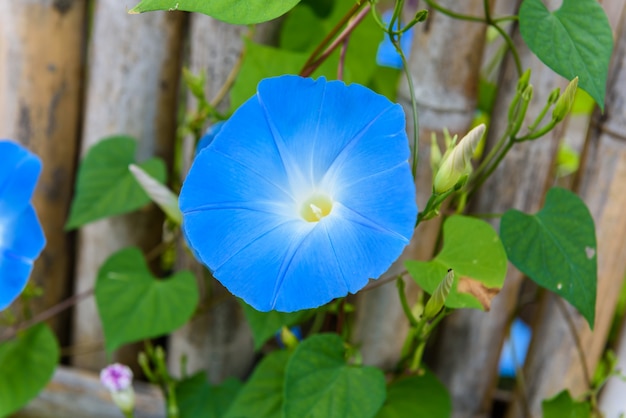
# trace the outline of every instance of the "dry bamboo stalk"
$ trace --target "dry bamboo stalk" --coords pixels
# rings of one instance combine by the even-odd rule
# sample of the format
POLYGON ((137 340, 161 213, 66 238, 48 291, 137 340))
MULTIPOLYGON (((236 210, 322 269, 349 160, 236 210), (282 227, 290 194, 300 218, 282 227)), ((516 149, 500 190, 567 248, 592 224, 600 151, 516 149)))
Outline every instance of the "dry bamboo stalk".
MULTIPOLYGON (((24 408, 12 417, 17 418, 57 418, 61 417, 84 418, 120 418, 122 414, 119 409, 112 401, 107 389, 101 383, 97 375, 90 372, 60 366, 56 371, 52 379, 41 393, 24 408)), ((158 387, 141 382, 135 382, 133 386, 135 393, 135 418, 161 418, 166 416, 165 403, 161 392, 158 387)))
MULTIPOLYGON (((431 170, 429 161, 430 155, 431 133, 436 133, 442 139, 442 128, 448 128, 452 134, 458 133, 462 136, 468 129, 474 116, 482 51, 486 26, 481 24, 455 20, 432 10, 427 22, 417 25, 409 64, 413 78, 419 114, 420 136, 418 173, 416 181, 418 208, 424 208, 432 190, 431 170)), ((364 362, 386 368, 393 367, 397 361, 408 329, 408 323, 401 309, 395 284, 391 283, 359 294, 355 331, 355 340, 361 344, 364 362)), ((432 256, 440 225, 440 218, 420 224, 411 242, 397 263, 382 278, 399 274, 404 269, 402 260, 411 259, 429 260, 432 256)), ((483 12, 483 1, 472 0, 463 2, 441 1, 442 6, 462 13, 480 16, 483 12)), ((404 80, 400 89, 399 100, 406 110, 410 142, 413 130, 411 115, 410 96, 407 84, 404 80)), ((417 286, 409 279, 407 290, 410 300, 414 300, 417 294, 417 286)))
MULTIPOLYGON (((43 169, 34 200, 47 240, 47 246, 35 265, 31 280, 44 290, 44 297, 34 302, 35 312, 48 308, 69 296, 72 252, 70 239, 63 229, 71 197, 78 140, 82 79, 83 33, 85 17, 85 1, 68 2, 47 0, 22 2, 1 1, 0 9, 0 137, 18 140, 40 156, 43 161, 43 169)), ((67 316, 53 318, 51 324, 63 342, 67 339, 67 316)))
MULTIPOLYGON (((83 134, 82 154, 104 137, 115 134, 128 134, 138 139, 137 158, 142 161, 156 154, 170 162, 175 137, 176 97, 180 61, 179 56, 183 15, 178 13, 151 13, 143 15, 128 15, 124 6, 115 0, 99 0, 95 6, 92 40, 90 47, 89 78, 87 86, 86 111, 83 134)), ((154 206, 139 213, 97 221, 80 229, 78 239, 78 257, 76 265, 76 294, 94 286, 97 271, 105 259, 114 252, 126 246, 136 245, 148 252, 161 241, 162 216, 154 206)), ((91 299, 76 306, 74 318, 74 343, 79 347, 96 345, 99 349, 86 353, 78 353, 73 359, 73 365, 96 370, 106 364, 101 326, 94 300, 91 299)), ((132 350, 123 361, 130 362, 136 359, 132 350)))
MULTIPOLYGON (((519 289, 522 283, 522 275, 510 265, 503 289, 493 301, 490 312, 464 310, 455 313, 445 322, 437 349, 436 371, 451 391, 454 405, 454 416, 488 417, 491 409, 492 397, 496 382, 498 358, 507 327, 515 311, 519 289)), ((480 213, 500 213, 513 207, 526 212, 535 212, 541 207, 562 127, 558 128, 539 140, 516 145, 471 203, 473 211, 480 213)), ((527 113, 524 126, 528 126, 541 111, 551 90, 557 87, 564 87, 564 80, 543 64, 527 49, 517 32, 513 40, 519 51, 523 69, 532 69, 531 83, 534 87, 534 96, 527 113)), ((506 127, 508 106, 515 93, 518 75, 510 56, 505 63, 488 138, 488 145, 493 146, 506 127)), ((557 2, 552 1, 548 7, 555 6, 557 2)), ((498 222, 492 222, 497 229, 498 222)))
MULTIPOLYGON (((592 374, 602 354, 626 267, 626 248, 623 244, 623 238, 626 233, 626 220, 623 215, 623 209, 626 204, 626 184, 623 180, 626 175, 626 92, 623 88, 626 82, 626 32, 623 28, 626 21, 626 10, 622 4, 621 33, 618 37, 609 75, 605 114, 596 113, 593 118, 592 126, 587 138, 587 147, 582 166, 579 193, 588 206, 596 224, 598 267, 598 283, 595 326, 593 333, 575 309, 550 294, 545 298, 542 319, 534 329, 534 341, 525 368, 528 406, 532 416, 539 416, 542 400, 551 397, 567 387, 575 397, 588 389, 587 374, 592 374), (574 326, 585 360, 583 365, 569 322, 574 326)), ((510 417, 522 416, 522 400, 511 407, 510 417)))

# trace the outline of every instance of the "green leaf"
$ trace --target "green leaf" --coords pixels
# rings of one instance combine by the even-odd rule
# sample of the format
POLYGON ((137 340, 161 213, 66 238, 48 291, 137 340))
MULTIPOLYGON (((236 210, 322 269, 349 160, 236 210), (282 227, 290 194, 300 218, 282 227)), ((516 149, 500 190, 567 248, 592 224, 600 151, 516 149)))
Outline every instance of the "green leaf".
POLYGON ((544 206, 536 215, 528 215, 516 210, 510 210, 505 213, 501 221, 500 234, 510 261, 519 269, 539 285, 561 296, 573 305, 587 320, 592 330, 594 325, 597 278, 597 251, 594 222, 584 202, 572 192, 559 188, 552 188, 548 192, 544 206))
POLYGON ((382 408, 375 417, 378 418, 450 418, 452 411, 452 404, 450 396, 445 387, 431 372, 427 371, 422 376, 412 376, 399 379, 390 384, 387 390, 387 398, 382 408))
POLYGON ((475 290, 484 290, 486 296, 493 295, 494 290, 502 287, 506 275, 507 263, 506 253, 496 232, 487 222, 474 218, 458 215, 454 215, 445 220, 443 231, 443 249, 431 262, 411 261, 404 262, 411 276, 423 290, 432 294, 446 275, 449 268, 453 269, 455 273, 455 278, 452 289, 446 300, 445 305, 450 308, 473 308, 484 309, 489 306, 475 290), (459 292, 459 282, 462 289, 468 293, 459 292))
POLYGON ((538 58, 554 71, 569 80, 579 77, 579 86, 590 94, 603 110, 608 69, 613 47, 612 32, 607 18, 600 4, 595 0, 563 0, 562 7, 551 13, 540 0, 524 0, 519 10, 520 32, 527 45, 538 58))
POLYGON ((290 327, 294 325, 302 323, 314 314, 316 310, 305 310, 287 313, 275 311, 263 312, 258 311, 241 300, 239 301, 242 307, 248 323, 252 331, 255 350, 259 350, 267 340, 274 336, 284 326, 290 327))
POLYGON ((335 418, 356 417, 364 418, 373 417, 383 404, 386 395, 385 380, 382 370, 372 367, 360 367, 346 364, 344 344, 341 338, 335 334, 317 334, 301 342, 294 351, 287 365, 285 376, 285 401, 283 411, 285 417, 335 418))
POLYGON ((105 339, 106 351, 111 352, 123 344, 164 335, 176 329, 189 320, 195 311, 199 298, 195 277, 189 271, 181 271, 165 280, 157 279, 151 274, 140 250, 132 247, 121 250, 109 257, 99 270, 95 290, 96 303, 101 317, 105 339))
POLYGON ((128 12, 132 14, 161 10, 170 11, 176 10, 202 13, 228 23, 242 25, 259 23, 271 20, 280 16, 287 12, 297 4, 300 0, 274 0, 270 1, 264 0, 149 0, 142 0, 139 4, 128 12))
POLYGON ((226 418, 282 418, 283 394, 285 371, 290 354, 287 350, 279 350, 271 353, 262 360, 258 365, 250 378, 243 387, 226 415, 226 418))
POLYGON ((568 391, 565 390, 549 400, 544 400, 542 403, 543 418, 589 418, 591 415, 591 408, 589 402, 575 402, 571 397, 568 391))
MULTIPOLYGON (((137 210, 149 203, 150 199, 128 170, 129 165, 135 163, 136 140, 126 136, 115 136, 103 140, 89 149, 79 167, 74 198, 72 202, 69 219, 65 227, 67 229, 73 229, 96 220, 137 210)), ((142 169, 161 183, 165 182, 165 165, 161 159, 153 158, 139 164, 142 169)))
POLYGON ((160 207, 170 220, 178 225, 182 225, 182 214, 179 208, 178 201, 178 197, 166 186, 151 176, 144 170, 135 164, 130 164, 129 169, 134 178, 138 182, 149 197, 153 201, 160 207))
POLYGON ((211 386, 207 380, 206 372, 200 372, 184 380, 176 385, 176 398, 178 405, 181 418, 222 418, 229 409, 242 386, 241 382, 234 378, 228 378, 219 385, 215 386, 211 386))
POLYGON ((59 357, 59 347, 54 335, 47 325, 41 323, 26 330, 14 339, 0 344, 0 417, 5 417, 23 407, 41 391, 51 378, 58 363, 59 357))

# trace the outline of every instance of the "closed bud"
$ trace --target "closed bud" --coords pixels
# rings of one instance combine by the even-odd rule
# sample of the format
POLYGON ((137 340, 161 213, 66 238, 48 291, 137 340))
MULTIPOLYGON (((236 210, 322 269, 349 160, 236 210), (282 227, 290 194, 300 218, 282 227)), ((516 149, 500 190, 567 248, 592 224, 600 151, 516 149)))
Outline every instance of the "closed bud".
POLYGON ((484 133, 486 128, 484 124, 480 124, 469 132, 466 136, 462 138, 456 146, 445 155, 433 183, 434 193, 441 194, 454 188, 463 178, 466 182, 468 175, 472 170, 471 161, 472 157, 484 133))
POLYGON ((298 338, 287 326, 282 326, 280 333, 280 338, 282 342, 287 349, 292 350, 296 348, 299 342, 298 338))
POLYGON ((551 105, 557 102, 557 101, 560 96, 560 87, 559 89, 558 87, 554 89, 549 96, 547 101, 548 105, 551 105))
POLYGON ((526 89, 529 84, 530 79, 531 71, 530 69, 527 69, 520 77, 518 80, 517 89, 517 91, 521 93, 522 92, 526 89))
POLYGON ((578 83, 578 77, 575 77, 568 85, 565 90, 563 94, 559 97, 556 103, 552 114, 552 118, 554 122, 559 122, 564 119, 566 115, 570 112, 573 104, 578 83))
POLYGON ((430 162, 433 175, 435 175, 440 166, 442 158, 442 154, 434 131, 431 135, 431 147, 430 162))
POLYGON ((450 268, 446 275, 437 287, 428 301, 424 309, 424 319, 429 320, 433 319, 443 307, 452 287, 454 280, 454 271, 450 268))

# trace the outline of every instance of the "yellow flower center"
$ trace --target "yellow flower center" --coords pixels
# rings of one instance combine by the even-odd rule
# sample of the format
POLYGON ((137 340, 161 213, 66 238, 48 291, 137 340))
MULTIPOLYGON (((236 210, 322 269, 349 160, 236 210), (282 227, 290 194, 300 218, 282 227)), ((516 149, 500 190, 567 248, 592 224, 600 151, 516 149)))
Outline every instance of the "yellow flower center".
POLYGON ((300 209, 300 214, 305 221, 309 222, 317 222, 329 214, 332 210, 332 201, 329 197, 324 195, 316 194, 307 199, 302 205, 300 209))

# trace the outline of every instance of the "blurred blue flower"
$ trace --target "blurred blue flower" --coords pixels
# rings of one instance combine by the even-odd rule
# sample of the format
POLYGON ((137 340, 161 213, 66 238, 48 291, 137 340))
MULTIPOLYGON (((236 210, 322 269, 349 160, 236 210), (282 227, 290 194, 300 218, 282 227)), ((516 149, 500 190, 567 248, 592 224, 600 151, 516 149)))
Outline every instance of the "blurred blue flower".
POLYGON ((39 158, 17 143, 7 140, 0 140, 0 310, 4 309, 10 305, 24 289, 30 275, 34 261, 39 255, 45 245, 45 238, 40 224, 34 209, 30 201, 41 170, 41 162, 39 158))
POLYGON ((208 128, 204 135, 200 139, 197 144, 196 149, 196 155, 210 144, 218 133, 220 132, 224 124, 224 121, 219 121, 208 128))
POLYGON ((194 253, 224 286, 259 311, 277 310, 287 312, 321 306, 334 298, 357 292, 372 278, 377 278, 397 259, 412 235, 417 213, 414 185, 408 162, 409 151, 404 112, 400 106, 360 85, 347 86, 341 81, 316 80, 287 75, 260 81, 256 95, 243 104, 223 126, 221 132, 208 147, 198 154, 182 187, 180 201, 185 235, 194 253))
POLYGON ((531 328, 521 320, 516 318, 511 326, 509 337, 505 341, 501 353, 499 364, 499 376, 514 378, 516 375, 516 367, 522 367, 525 361, 526 355, 531 341, 532 335, 531 328))
MULTIPOLYGON (((391 41, 387 33, 385 33, 384 38, 379 45, 377 52, 376 61, 378 65, 398 69, 403 69, 403 63, 400 55, 391 41)), ((400 46, 407 59, 408 59, 411 49, 414 31, 414 27, 412 27, 403 33, 400 39, 400 46)), ((393 13, 392 11, 387 11, 382 15, 383 21, 387 26, 390 23, 393 13)), ((398 21, 396 21, 395 30, 398 30, 400 26, 398 21)))

